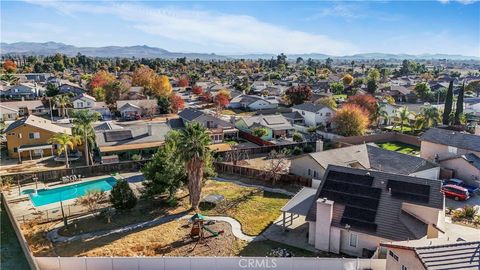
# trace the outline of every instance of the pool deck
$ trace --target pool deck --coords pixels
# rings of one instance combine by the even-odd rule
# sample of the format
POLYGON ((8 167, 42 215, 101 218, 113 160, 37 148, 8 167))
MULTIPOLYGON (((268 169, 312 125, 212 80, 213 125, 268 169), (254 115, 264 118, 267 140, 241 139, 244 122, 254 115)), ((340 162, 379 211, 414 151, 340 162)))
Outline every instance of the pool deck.
MULTIPOLYGON (((19 191, 18 186, 12 186, 11 191, 5 193, 7 201, 13 214, 21 223, 25 221, 36 220, 40 217, 43 219, 47 218, 61 218, 62 214, 61 213, 60 202, 53 203, 36 207, 32 202, 28 195, 21 194, 22 191, 29 189, 35 189, 35 183, 30 183, 32 184, 23 185, 19 191)), ((47 185, 41 182, 38 182, 38 189, 50 189, 97 180, 108 177, 113 175, 103 175, 100 176, 84 178, 80 181, 73 182, 62 184, 59 180, 59 182, 50 183, 47 185)), ((114 176, 118 179, 119 176, 129 180, 131 186, 135 193, 138 193, 138 188, 142 186, 143 176, 139 173, 125 173, 114 176), (130 179, 134 179, 131 182, 130 179)), ((62 201, 64 210, 67 215, 71 215, 78 213, 85 212, 85 207, 75 204, 76 198, 62 201)))

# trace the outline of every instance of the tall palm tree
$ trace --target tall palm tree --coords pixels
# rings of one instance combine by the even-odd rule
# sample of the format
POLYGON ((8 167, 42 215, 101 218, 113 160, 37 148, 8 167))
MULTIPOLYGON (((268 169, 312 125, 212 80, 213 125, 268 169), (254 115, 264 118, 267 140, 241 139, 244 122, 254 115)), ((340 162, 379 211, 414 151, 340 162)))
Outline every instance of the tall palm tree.
POLYGON ((405 125, 409 125, 409 117, 412 113, 410 112, 406 106, 405 106, 400 109, 399 110, 396 117, 395 118, 394 125, 392 129, 393 131, 397 125, 400 125, 400 132, 403 133, 404 127, 405 125))
POLYGON ((198 210, 198 207, 200 200, 204 171, 204 167, 207 166, 208 161, 211 157, 211 151, 209 147, 211 143, 211 139, 206 129, 200 123, 189 123, 180 134, 179 139, 178 150, 182 157, 185 167, 187 173, 190 204, 194 210, 198 210))
POLYGON ((55 144, 59 145, 59 148, 57 150, 57 155, 59 156, 63 153, 65 153, 65 162, 66 168, 69 168, 68 153, 68 148, 73 149, 73 148, 76 143, 76 138, 68 134, 67 134, 65 130, 63 133, 57 133, 52 136, 48 141, 48 143, 55 144))
POLYGON ((52 100, 61 110, 61 116, 67 116, 68 119, 68 113, 67 106, 68 108, 71 104, 71 100, 69 96, 67 95, 56 95, 58 96, 54 96, 52 100))
POLYGON ((386 111, 386 107, 385 103, 377 103, 376 109, 373 115, 373 117, 376 122, 377 128, 380 126, 380 120, 381 118, 386 119, 388 119, 388 112, 386 111))
POLYGON ((415 128, 418 129, 426 129, 428 128, 437 126, 438 124, 442 122, 442 117, 440 112, 437 108, 432 106, 427 106, 429 107, 424 107, 421 109, 421 113, 416 117, 415 124, 415 128))
POLYGON ((95 134, 93 131, 92 124, 100 119, 100 113, 96 112, 85 109, 83 110, 79 110, 75 111, 73 115, 74 119, 73 122, 74 126, 73 133, 82 137, 82 141, 84 145, 84 151, 86 166, 89 166, 91 155, 91 153, 89 145, 93 145, 95 141, 95 134))

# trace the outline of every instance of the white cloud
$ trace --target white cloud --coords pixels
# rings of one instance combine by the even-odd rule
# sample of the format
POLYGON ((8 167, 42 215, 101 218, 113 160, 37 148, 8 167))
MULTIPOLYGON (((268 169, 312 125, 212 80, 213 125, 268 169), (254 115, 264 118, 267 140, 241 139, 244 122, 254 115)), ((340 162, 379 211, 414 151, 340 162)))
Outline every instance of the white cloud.
POLYGON ((180 42, 195 44, 208 48, 210 46, 218 51, 231 52, 254 53, 268 52, 279 53, 300 53, 317 52, 335 55, 349 54, 357 52, 354 46, 346 42, 336 40, 324 35, 310 33, 287 28, 261 21, 254 17, 246 15, 219 13, 203 10, 189 10, 172 7, 154 8, 139 4, 104 2, 100 4, 94 4, 86 2, 27 1, 30 3, 44 6, 55 9, 63 14, 76 17, 81 13, 112 15, 131 23, 134 28, 149 34, 180 42))

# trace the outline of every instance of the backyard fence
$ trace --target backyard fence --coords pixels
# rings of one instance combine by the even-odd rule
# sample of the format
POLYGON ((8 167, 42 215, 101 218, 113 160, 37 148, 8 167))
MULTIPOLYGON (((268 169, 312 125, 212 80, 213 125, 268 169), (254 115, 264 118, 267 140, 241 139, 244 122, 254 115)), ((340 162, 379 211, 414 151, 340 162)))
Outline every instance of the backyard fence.
MULTIPOLYGON (((294 143, 279 145, 267 145, 255 147, 245 148, 239 148, 242 152, 250 156, 261 155, 267 154, 274 150, 278 152, 283 149, 287 149, 292 150, 297 147, 303 150, 308 149, 312 151, 322 151, 321 149, 317 149, 317 143, 320 143, 320 147, 324 145, 320 142, 312 141, 302 142, 294 143)), ((236 150, 228 150, 226 151, 218 152, 217 155, 221 157, 225 157, 229 153, 236 150)))
POLYGON ((384 133, 361 136, 356 136, 337 138, 332 139, 334 142, 339 143, 343 146, 356 145, 360 144, 373 142, 374 143, 397 142, 399 142, 416 146, 420 146, 421 142, 418 137, 410 135, 400 133, 396 132, 386 132, 384 133))
MULTIPOLYGON (((268 182, 272 182, 272 179, 268 171, 245 167, 231 164, 216 162, 214 164, 217 173, 221 173, 237 175, 244 177, 251 178, 268 182)), ((279 179, 275 182, 279 183, 293 185, 307 186, 310 187, 312 183, 312 179, 301 176, 286 174, 280 174, 279 179)))
POLYGON ((60 180, 63 176, 76 175, 81 175, 82 178, 97 176, 106 175, 118 172, 134 172, 139 170, 148 160, 142 160, 140 161, 127 161, 115 163, 76 167, 50 170, 34 172, 25 173, 9 174, 2 175, 2 177, 8 176, 12 177, 14 183, 26 184, 34 182, 33 176, 37 176, 37 180, 45 183, 56 182, 60 180))
POLYGON ((338 270, 386 270, 386 259, 358 259, 336 258, 310 258, 296 257, 284 258, 250 257, 109 257, 46 257, 37 257, 36 260, 41 270, 150 270, 233 270, 256 269, 301 270, 315 270, 319 269, 338 270))
MULTIPOLYGON (((19 222, 14 218, 9 205, 5 197, 2 193, 0 193, 1 201, 7 214, 10 221, 14 230, 19 243, 27 261, 29 265, 31 270, 36 270, 40 269, 35 259, 23 234, 22 233, 19 222)), ((5 220, 1 222, 9 222, 5 220)))
POLYGON ((259 137, 253 135, 247 132, 240 130, 239 131, 239 137, 256 144, 262 146, 269 146, 276 145, 271 142, 264 140, 259 137))

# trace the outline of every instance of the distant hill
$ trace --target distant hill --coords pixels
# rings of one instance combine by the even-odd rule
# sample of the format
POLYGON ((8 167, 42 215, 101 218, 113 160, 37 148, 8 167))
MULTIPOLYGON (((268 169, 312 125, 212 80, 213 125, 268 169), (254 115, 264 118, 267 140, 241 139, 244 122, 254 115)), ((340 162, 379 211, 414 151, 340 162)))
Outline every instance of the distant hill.
MULTIPOLYGON (((210 60, 215 59, 219 60, 232 59, 267 59, 276 58, 276 54, 267 53, 263 54, 218 55, 213 53, 209 54, 203 53, 193 53, 171 52, 164 49, 144 45, 128 46, 85 47, 78 47, 61 43, 53 42, 38 43, 34 42, 17 42, 15 43, 0 43, 0 54, 39 55, 52 55, 56 53, 61 53, 69 56, 73 56, 79 53, 90 56, 97 57, 156 58, 172 59, 184 57, 191 59, 197 59, 210 60)), ((458 55, 440 54, 423 54, 419 55, 401 54, 373 53, 366 53, 347 56, 334 56, 318 53, 312 53, 308 54, 287 54, 287 57, 291 60, 301 57, 305 60, 309 58, 319 60, 325 59, 329 57, 333 59, 353 60, 380 59, 395 59, 399 60, 408 59, 437 59, 460 60, 480 60, 480 57, 458 55)))

